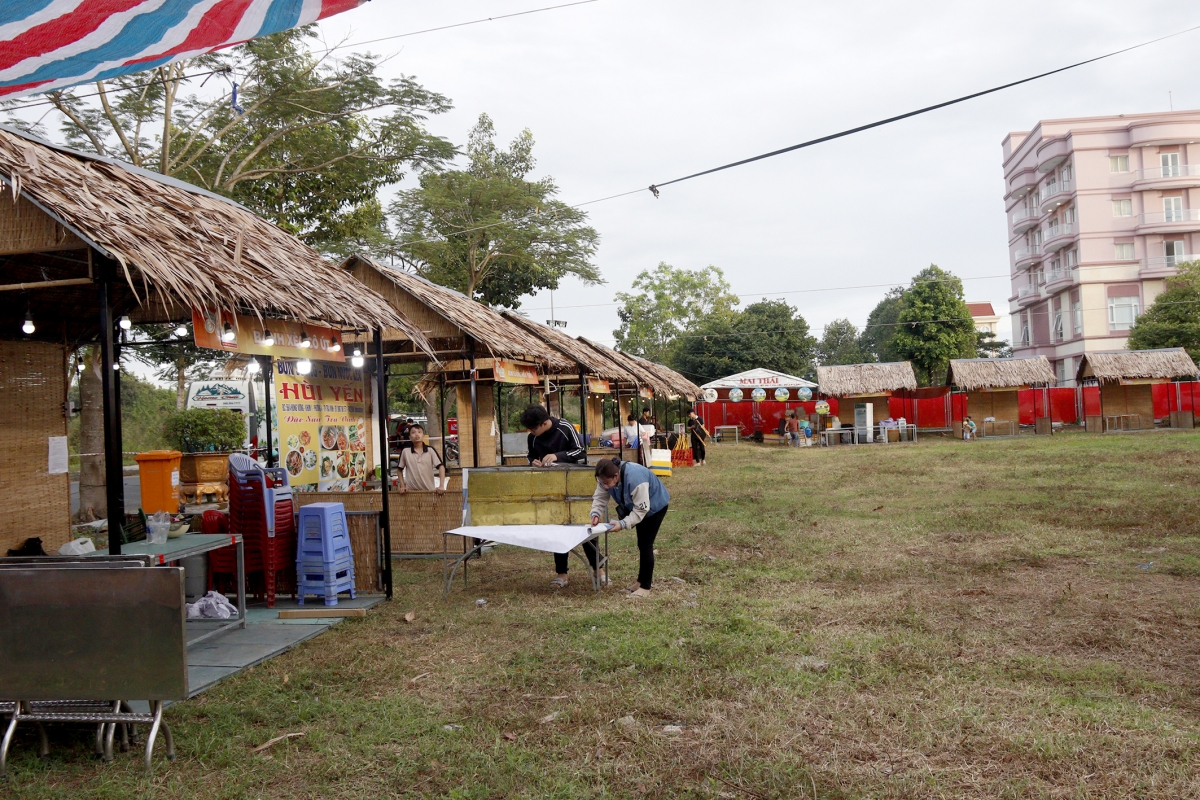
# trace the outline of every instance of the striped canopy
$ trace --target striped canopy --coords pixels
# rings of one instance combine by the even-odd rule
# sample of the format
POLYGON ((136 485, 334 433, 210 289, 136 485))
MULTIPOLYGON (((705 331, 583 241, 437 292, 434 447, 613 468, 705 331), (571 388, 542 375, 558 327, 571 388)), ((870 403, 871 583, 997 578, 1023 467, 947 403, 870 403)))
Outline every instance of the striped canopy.
POLYGON ((0 0, 0 97, 14 97, 143 71, 319 20, 360 5, 365 0, 0 0))

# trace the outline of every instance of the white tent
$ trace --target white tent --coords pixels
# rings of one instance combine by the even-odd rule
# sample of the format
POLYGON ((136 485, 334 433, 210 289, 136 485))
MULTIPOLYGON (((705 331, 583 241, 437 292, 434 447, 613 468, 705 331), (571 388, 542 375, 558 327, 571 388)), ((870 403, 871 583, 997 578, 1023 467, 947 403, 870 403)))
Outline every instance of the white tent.
POLYGON ((800 388, 807 388, 814 390, 818 388, 818 384, 801 378, 773 370, 761 368, 756 368, 704 384, 701 388, 718 390, 735 388, 748 389, 758 388, 771 389, 782 387, 791 389, 800 388))

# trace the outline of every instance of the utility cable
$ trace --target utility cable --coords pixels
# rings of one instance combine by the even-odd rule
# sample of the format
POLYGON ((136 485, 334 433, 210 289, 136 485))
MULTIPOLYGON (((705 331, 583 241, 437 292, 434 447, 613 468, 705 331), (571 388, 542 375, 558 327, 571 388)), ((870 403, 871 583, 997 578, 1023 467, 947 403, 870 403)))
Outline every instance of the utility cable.
POLYGON ((663 187, 706 175, 769 158, 818 144, 834 140, 940 109, 1089 64, 1153 44, 1200 29, 1199 25, 1167 35, 1015 81, 901 114, 783 148, 747 158, 671 180, 650 185, 648 189, 656 198, 663 187))

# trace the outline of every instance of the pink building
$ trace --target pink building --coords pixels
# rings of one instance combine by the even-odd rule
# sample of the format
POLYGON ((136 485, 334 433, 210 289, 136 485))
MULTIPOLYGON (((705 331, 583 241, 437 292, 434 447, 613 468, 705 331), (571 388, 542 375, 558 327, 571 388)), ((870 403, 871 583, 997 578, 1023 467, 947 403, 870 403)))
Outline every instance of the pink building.
POLYGON ((1074 385, 1074 375, 1084 352, 1123 349, 1135 318, 1165 289, 1164 279, 1175 273, 1175 263, 1199 257, 1200 249, 1200 110, 1040 121, 1031 132, 1011 132, 1003 142, 1012 292, 1010 303, 1014 357, 1046 355, 1056 370, 1060 385, 1074 385))

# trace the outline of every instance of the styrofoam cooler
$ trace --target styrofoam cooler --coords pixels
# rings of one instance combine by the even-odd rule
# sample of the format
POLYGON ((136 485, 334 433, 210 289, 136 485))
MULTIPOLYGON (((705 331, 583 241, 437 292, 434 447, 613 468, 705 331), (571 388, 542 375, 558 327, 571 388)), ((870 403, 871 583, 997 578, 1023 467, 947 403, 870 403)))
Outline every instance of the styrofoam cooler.
POLYGON ((670 477, 673 472, 671 451, 666 449, 655 449, 651 451, 651 457, 650 470, 656 475, 660 477, 670 477))

